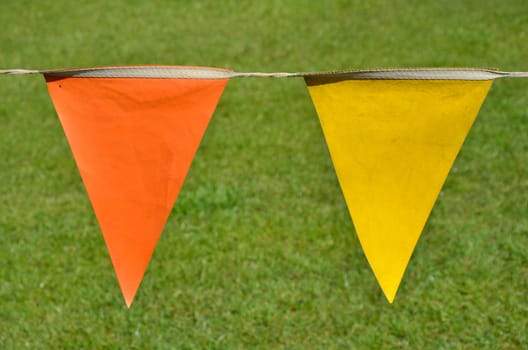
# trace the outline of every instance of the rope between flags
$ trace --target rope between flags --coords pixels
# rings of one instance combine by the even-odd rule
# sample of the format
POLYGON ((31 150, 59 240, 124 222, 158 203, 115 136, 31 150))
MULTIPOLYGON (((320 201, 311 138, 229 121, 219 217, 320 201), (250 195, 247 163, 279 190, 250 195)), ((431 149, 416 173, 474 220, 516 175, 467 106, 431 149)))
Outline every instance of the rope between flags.
POLYGON ((345 80, 377 79, 382 80, 491 80, 501 78, 528 78, 528 72, 506 72, 490 69, 468 68, 409 68, 387 69, 355 70, 320 72, 235 72, 227 69, 204 67, 170 66, 122 66, 118 67, 101 67, 70 69, 42 70, 12 69, 0 70, 0 74, 20 75, 27 74, 42 74, 55 77, 116 78, 169 78, 192 79, 218 79, 241 78, 279 78, 304 77, 309 85, 316 85, 345 80))

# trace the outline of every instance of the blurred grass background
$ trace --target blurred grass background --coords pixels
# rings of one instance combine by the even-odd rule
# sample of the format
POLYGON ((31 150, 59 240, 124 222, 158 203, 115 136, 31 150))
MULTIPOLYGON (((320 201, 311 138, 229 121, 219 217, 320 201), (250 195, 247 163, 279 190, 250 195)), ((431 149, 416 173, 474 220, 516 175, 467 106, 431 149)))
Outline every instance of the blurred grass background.
MULTIPOLYGON (((41 76, 0 76, 0 349, 101 349, 105 348, 160 349, 245 349, 249 348, 328 349, 520 349, 528 347, 528 80, 496 80, 441 194, 416 249, 393 306, 386 302, 363 256, 338 185, 318 121, 302 79, 234 79, 229 82, 202 143, 131 309, 126 309, 96 220, 41 76)), ((34 69, 136 64, 205 65, 244 71, 306 71, 393 67, 496 67, 506 71, 527 70, 528 1, 522 0, 484 1, 265 1, 261 2, 223 1, 5 1, 0 2, 0 67, 34 69)))

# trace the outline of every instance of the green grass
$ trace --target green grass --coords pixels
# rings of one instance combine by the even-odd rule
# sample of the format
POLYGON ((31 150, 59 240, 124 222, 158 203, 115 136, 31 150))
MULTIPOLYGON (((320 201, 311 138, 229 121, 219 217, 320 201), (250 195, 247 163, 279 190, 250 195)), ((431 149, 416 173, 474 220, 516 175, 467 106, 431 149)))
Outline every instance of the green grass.
MULTIPOLYGON (((245 349, 249 348, 290 349, 520 349, 528 347, 528 80, 496 80, 422 234, 394 304, 387 304, 363 256, 338 185, 313 106, 301 79, 233 79, 227 86, 161 238, 132 308, 126 309, 96 220, 41 76, 1 76, 0 85, 0 349, 96 349, 111 348, 162 349, 245 349)), ((308 71, 359 68, 445 66, 499 67, 503 70, 527 70, 528 2, 524 0, 482 1, 265 1, 261 2, 209 1, 3 1, 0 5, 0 68, 53 68, 146 63, 217 66, 243 71, 308 71)))

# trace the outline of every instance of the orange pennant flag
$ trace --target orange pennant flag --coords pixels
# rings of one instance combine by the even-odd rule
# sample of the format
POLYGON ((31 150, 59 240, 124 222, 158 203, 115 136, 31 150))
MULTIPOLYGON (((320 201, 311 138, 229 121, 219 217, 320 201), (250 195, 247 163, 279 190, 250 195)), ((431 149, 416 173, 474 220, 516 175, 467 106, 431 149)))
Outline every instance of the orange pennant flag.
POLYGON ((45 74, 48 89, 67 138, 103 234, 127 307, 131 305, 157 243, 207 126, 230 76, 230 71, 220 69, 161 66, 99 68, 57 72, 45 74))

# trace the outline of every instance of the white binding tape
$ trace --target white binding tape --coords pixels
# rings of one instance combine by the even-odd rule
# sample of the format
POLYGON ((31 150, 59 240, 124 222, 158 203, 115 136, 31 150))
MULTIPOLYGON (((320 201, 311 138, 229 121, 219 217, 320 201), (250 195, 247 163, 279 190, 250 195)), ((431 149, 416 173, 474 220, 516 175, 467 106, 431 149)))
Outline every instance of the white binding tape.
POLYGON ((382 79, 389 80, 490 80, 500 78, 528 78, 528 72, 504 72, 488 69, 462 68, 431 68, 397 69, 356 70, 328 72, 297 72, 293 73, 281 72, 264 73, 260 72, 234 72, 226 69, 203 67, 169 66, 124 66, 122 67, 103 67, 72 69, 42 70, 30 70, 20 69, 0 70, 0 74, 44 74, 49 76, 62 77, 109 78, 169 78, 192 79, 226 79, 240 77, 258 77, 271 78, 304 77, 308 84, 318 84, 346 80, 382 79))

